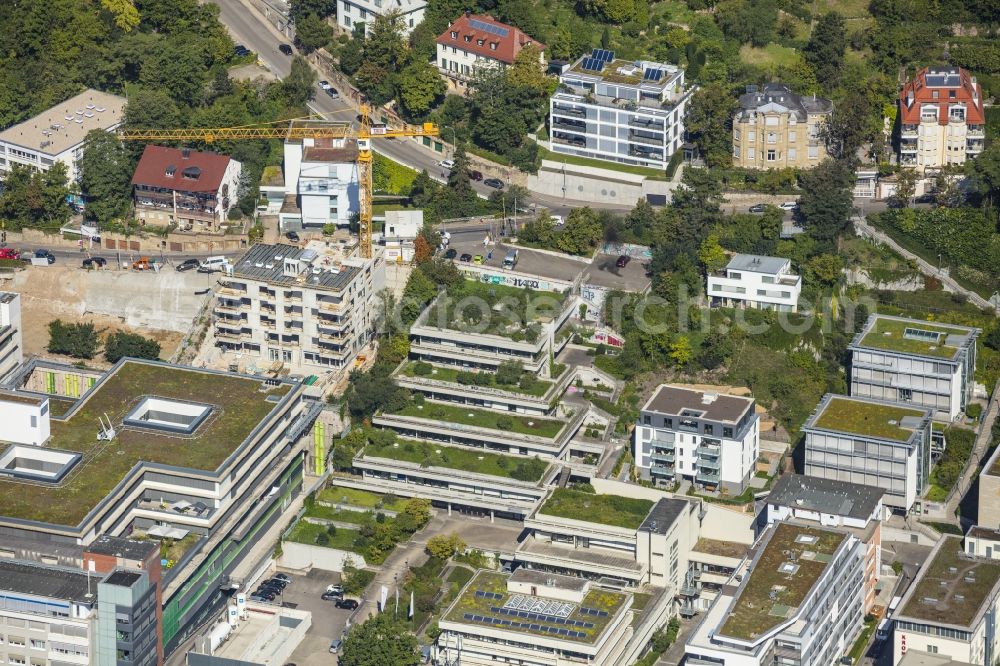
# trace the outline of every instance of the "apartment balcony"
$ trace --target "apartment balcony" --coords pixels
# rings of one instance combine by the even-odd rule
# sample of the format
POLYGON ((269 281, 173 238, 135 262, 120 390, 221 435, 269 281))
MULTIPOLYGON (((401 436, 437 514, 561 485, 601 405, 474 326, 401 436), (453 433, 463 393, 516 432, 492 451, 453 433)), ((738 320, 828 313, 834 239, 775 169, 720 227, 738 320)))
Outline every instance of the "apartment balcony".
POLYGON ((554 104, 552 108, 552 113, 555 114, 566 115, 578 117, 586 117, 586 109, 581 107, 574 107, 556 104, 554 104))
POLYGON ((260 311, 263 313, 274 315, 278 312, 274 304, 263 302, 261 302, 260 307, 260 311))
POLYGON ((981 152, 984 148, 984 142, 981 140, 975 140, 977 141, 968 140, 966 148, 966 152, 976 154, 981 152))
POLYGON ((696 463, 700 472, 713 473, 717 475, 721 469, 719 460, 702 457, 699 457, 696 463))
POLYGON ((238 314, 240 311, 240 301, 220 300, 215 303, 214 311, 218 313, 233 313, 238 314))
POLYGON ((673 466, 661 465, 651 465, 650 470, 650 474, 662 477, 666 477, 673 478, 675 475, 675 471, 673 466))
POLYGON ((985 137, 985 133, 983 125, 968 125, 967 128, 967 137, 985 137))
POLYGON ((650 441, 651 446, 659 449, 663 449, 669 452, 673 452, 675 449, 675 440, 672 434, 665 436, 659 432, 655 433, 650 441))
POLYGON ((552 140, 557 143, 571 146, 577 148, 586 148, 586 139, 581 136, 569 136, 562 134, 553 133, 552 140))
POLYGON ((710 440, 702 442, 697 448, 696 453, 700 456, 718 457, 721 453, 721 445, 717 442, 710 440))
POLYGON ((283 296, 285 302, 296 303, 302 303, 302 292, 284 292, 283 296))
POLYGON ((265 329, 272 330, 276 330, 276 322, 272 320, 268 320, 260 319, 260 326, 265 329))
POLYGON ((552 120, 552 127, 555 129, 560 129, 574 132, 585 133, 587 129, 586 123, 582 121, 574 121, 556 118, 552 120))
POLYGON ((650 458, 652 462, 657 463, 666 463, 673 464, 675 461, 675 455, 672 453, 652 453, 650 458))
POLYGON ((915 155, 905 154, 900 156, 900 165, 905 166, 917 166, 917 159, 915 155))
POLYGON ((659 137, 642 134, 632 131, 629 132, 628 141, 631 143, 635 143, 644 145, 655 146, 662 149, 664 145, 664 141, 662 136, 659 137))
POLYGON ((252 339, 252 335, 248 333, 217 328, 215 332, 215 337, 220 340, 236 342, 248 341, 252 339))
POLYGON ((901 137, 906 138, 911 138, 916 139, 918 136, 918 125, 903 125, 901 128, 901 137))
POLYGON ((718 470, 713 470, 701 467, 699 467, 696 477, 697 482, 705 484, 718 484, 720 479, 720 475, 718 470))
POLYGON ((635 146, 630 146, 628 154, 632 157, 645 160, 652 160, 661 161, 663 160, 663 156, 662 152, 657 152, 646 149, 642 149, 635 146))
POLYGON ((247 291, 245 285, 242 285, 234 283, 225 283, 220 286, 217 292, 219 296, 234 296, 242 298, 247 295, 247 291))
POLYGON ((664 125, 663 121, 658 121, 651 119, 640 117, 631 117, 628 122, 629 126, 654 131, 664 131, 664 125))
POLYGON ((332 312, 339 313, 344 311, 351 302, 318 301, 317 304, 319 309, 326 312, 332 312))

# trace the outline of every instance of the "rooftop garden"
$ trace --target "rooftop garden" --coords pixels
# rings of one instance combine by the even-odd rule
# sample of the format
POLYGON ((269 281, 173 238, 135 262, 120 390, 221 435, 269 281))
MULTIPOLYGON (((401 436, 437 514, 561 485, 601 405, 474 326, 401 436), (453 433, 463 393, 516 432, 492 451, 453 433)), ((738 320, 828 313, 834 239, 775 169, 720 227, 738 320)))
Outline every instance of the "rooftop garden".
POLYGON ((555 437, 565 425, 564 421, 519 415, 511 413, 472 408, 436 402, 414 400, 395 415, 429 419, 437 421, 536 436, 551 439, 555 437))
POLYGON ((552 386, 552 381, 540 379, 532 373, 525 372, 521 363, 517 361, 506 361, 499 366, 496 371, 484 372, 468 371, 446 366, 436 366, 423 361, 412 361, 403 366, 402 373, 408 377, 421 377, 468 386, 480 386, 494 388, 506 391, 539 397, 543 396, 552 386))
POLYGON ((962 554, 962 537, 946 536, 942 541, 932 561, 924 567, 923 574, 915 583, 915 588, 902 611, 903 616, 934 622, 943 622, 950 625, 969 626, 1000 578, 1000 563, 978 559, 969 559, 962 554))
POLYGON ((898 425, 904 417, 923 418, 924 411, 839 397, 834 397, 827 404, 814 423, 815 427, 865 436, 906 442, 914 431, 898 425))
POLYGON ((831 558, 845 538, 844 534, 818 529, 782 524, 778 526, 750 574, 741 587, 730 614, 720 631, 723 635, 746 640, 751 640, 782 622, 801 604, 822 574, 831 558), (809 539, 805 543, 800 538, 809 539))
POLYGON ((145 362, 128 361, 96 388, 68 419, 52 419, 49 447, 83 453, 83 457, 64 484, 58 487, 0 481, 0 514, 15 518, 76 526, 139 461, 210 471, 215 470, 248 437, 251 432, 277 405, 267 398, 284 396, 291 389, 286 383, 262 393, 262 380, 145 362), (146 395, 211 404, 216 408, 193 436, 182 438, 149 430, 120 429, 112 444, 97 440, 98 419, 106 413, 116 425, 146 395))
POLYGON ((603 495, 566 488, 556 488, 539 510, 541 514, 631 529, 638 529, 649 513, 655 503, 650 500, 631 498, 613 495, 603 495))
POLYGON ((960 329, 918 320, 908 320, 904 321, 878 317, 870 331, 866 333, 861 342, 863 346, 884 350, 916 354, 950 359, 957 351, 956 347, 944 345, 948 334, 967 335, 967 331, 960 329), (920 339, 912 334, 906 335, 907 328, 928 333, 926 339, 920 339))
MULTIPOLYGON (((577 626, 567 627, 542 620, 530 620, 530 627, 519 627, 503 626, 502 630, 542 636, 552 639, 591 643, 595 642, 628 599, 625 594, 591 589, 567 617, 568 620, 579 621, 590 626, 577 626), (585 635, 571 637, 554 633, 542 628, 550 627, 565 628, 585 635), (581 608, 603 611, 606 615, 583 614, 581 608)), ((471 581, 442 620, 469 625, 495 627, 488 619, 508 620, 520 623, 520 618, 497 612, 493 609, 503 608, 511 596, 507 590, 507 575, 480 571, 471 581), (466 618, 466 613, 486 618, 486 622, 479 622, 466 618), (476 591, 492 593, 501 597, 487 598, 476 595, 476 591)), ((544 600, 546 597, 535 597, 544 600)))
POLYGON ((390 496, 352 488, 331 486, 319 492, 317 496, 318 500, 333 504, 347 505, 373 509, 382 509, 394 512, 402 511, 406 504, 407 499, 390 496))
POLYGON ((447 291, 434 301, 422 321, 428 326, 465 332, 497 335, 507 337, 516 342, 536 342, 541 333, 541 324, 549 321, 561 312, 568 296, 560 293, 542 292, 496 284, 489 284, 466 279, 448 287, 447 291))
POLYGON ((741 558, 745 556, 748 550, 748 546, 742 543, 703 538, 699 538, 692 550, 702 553, 713 554, 725 557, 736 558, 741 558))
POLYGON ((537 458, 524 458, 461 448, 435 445, 425 442, 400 441, 383 447, 371 442, 364 450, 364 455, 419 464, 423 467, 441 467, 475 473, 535 482, 539 481, 550 464, 537 458))

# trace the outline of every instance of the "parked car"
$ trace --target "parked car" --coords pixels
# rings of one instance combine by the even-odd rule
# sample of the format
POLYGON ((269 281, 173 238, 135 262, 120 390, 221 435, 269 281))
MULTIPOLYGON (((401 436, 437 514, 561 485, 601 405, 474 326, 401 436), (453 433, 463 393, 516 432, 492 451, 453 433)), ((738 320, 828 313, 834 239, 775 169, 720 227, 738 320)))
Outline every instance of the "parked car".
POLYGON ((466 262, 467 263, 472 261, 472 255, 468 253, 464 253, 460 256, 459 260, 462 262, 466 262))
POLYGON ((273 594, 269 599, 267 596, 261 595, 255 593, 248 598, 252 601, 260 603, 266 603, 274 600, 273 594))
POLYGON ((344 590, 342 585, 338 584, 332 584, 327 586, 325 593, 335 593, 343 595, 344 590))
POLYGON ((190 258, 185 260, 176 266, 175 270, 179 272, 183 272, 196 269, 200 266, 200 261, 194 258, 190 258))
POLYGON ((283 54, 287 56, 293 56, 293 51, 292 47, 288 44, 280 44, 277 49, 283 54))
POLYGON ((482 181, 484 177, 481 171, 477 170, 471 170, 469 176, 472 181, 482 181))
POLYGON ((750 207, 749 210, 750 213, 763 213, 767 211, 768 205, 761 203, 760 204, 756 204, 750 207))
POLYGON ((489 187, 496 189, 503 189, 505 185, 503 181, 499 179, 495 178, 488 178, 483 181, 483 184, 489 187))
POLYGON ((446 159, 447 160, 442 160, 438 162, 438 166, 444 169, 449 171, 453 168, 455 164, 454 160, 446 159))
POLYGON ((21 258, 20 252, 14 248, 6 247, 0 249, 0 259, 16 260, 21 258))
POLYGON ((238 57, 244 57, 251 54, 250 50, 242 44, 237 44, 234 48, 234 55, 238 57))
POLYGON ((447 259, 451 260, 457 257, 458 254, 456 250, 452 248, 450 248, 445 252, 444 257, 447 259))
POLYGON ((42 258, 46 259, 48 264, 53 264, 56 260, 54 255, 50 251, 46 249, 37 249, 34 254, 35 258, 42 258))
POLYGON ((616 263, 616 267, 623 268, 627 266, 631 258, 627 255, 622 255, 618 257, 616 263))
POLYGON ((484 259, 483 255, 476 254, 473 258, 472 263, 479 265, 483 264, 484 263, 484 259))
POLYGON ((325 592, 321 595, 321 599, 325 601, 332 601, 339 602, 343 597, 342 593, 329 593, 325 592))
POLYGON ((325 91, 328 96, 334 99, 340 98, 339 97, 339 93, 335 88, 331 87, 325 90, 325 91))
POLYGON ((297 243, 300 242, 300 236, 294 231, 286 232, 285 236, 287 240, 297 243))
POLYGON ((264 583, 264 585, 269 586, 273 586, 277 587, 282 590, 288 585, 287 581, 275 578, 272 578, 264 583))
POLYGON ((82 267, 86 269, 92 269, 101 268, 106 265, 106 260, 102 257, 89 257, 91 258, 84 259, 82 263, 82 267))
POLYGON ((779 206, 782 210, 791 211, 798 209, 798 201, 787 201, 780 204, 779 206))
POLYGON ((562 227, 565 222, 563 216, 559 215, 550 215, 551 219, 553 223, 556 227, 562 227))
POLYGON ((276 598, 276 594, 270 591, 266 590, 258 589, 251 595, 251 599, 259 600, 272 601, 276 598))
POLYGON ((331 643, 328 651, 332 654, 337 654, 342 644, 342 640, 338 639, 334 639, 331 643))
POLYGON ((931 204, 936 203, 937 200, 935 194, 930 193, 926 193, 921 195, 914 198, 914 202, 920 204, 931 204))
POLYGON ((262 584, 258 587, 258 591, 266 591, 277 594, 282 593, 283 589, 280 585, 273 584, 269 581, 262 584))
POLYGON ((330 83, 326 80, 321 80, 317 83, 321 89, 325 91, 331 89, 332 87, 330 83))
POLYGON ((337 608, 351 610, 356 610, 359 606, 359 602, 353 599, 341 599, 335 602, 335 607, 337 608))
POLYGON ((292 584, 293 580, 291 577, 286 574, 282 573, 278 573, 273 576, 273 579, 284 581, 288 585, 292 584))

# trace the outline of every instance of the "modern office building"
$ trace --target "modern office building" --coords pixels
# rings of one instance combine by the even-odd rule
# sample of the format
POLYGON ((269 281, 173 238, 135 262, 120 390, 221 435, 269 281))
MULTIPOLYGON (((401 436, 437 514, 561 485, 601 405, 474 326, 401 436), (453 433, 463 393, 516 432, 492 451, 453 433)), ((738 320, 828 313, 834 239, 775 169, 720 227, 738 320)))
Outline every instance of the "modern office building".
POLYGON ((875 314, 870 316, 864 327, 855 337, 849 347, 850 356, 849 375, 851 395, 903 403, 932 409, 936 420, 951 421, 959 417, 971 400, 975 382, 974 375, 976 364, 976 340, 981 330, 976 328, 875 314))
POLYGON ((222 233, 230 210, 236 206, 242 167, 240 163, 224 155, 151 145, 146 145, 133 177, 135 216, 141 223, 197 233, 222 233))
POLYGON ((96 643, 99 663, 122 665, 151 666, 164 663, 160 647, 160 635, 158 586, 150 579, 149 572, 140 570, 115 569, 104 577, 97 586, 98 612, 96 643))
MULTIPOLYGON (((322 405, 304 401, 302 383, 181 367, 159 362, 124 359, 107 371, 79 399, 33 392, 25 387, 37 385, 34 379, 17 376, 16 395, 55 405, 38 419, 47 422, 51 435, 39 445, 8 444, 0 454, 0 527, 5 547, 28 552, 34 560, 85 563, 97 590, 96 574, 112 565, 143 573, 149 580, 118 583, 122 600, 128 595, 140 610, 147 595, 162 589, 162 642, 168 654, 225 601, 232 574, 248 560, 261 534, 275 522, 301 488, 304 465, 311 449, 301 437, 322 405), (103 540, 102 536, 143 538, 164 549, 161 582, 153 565, 159 557, 103 540)), ((0 399, 0 421, 14 424, 27 418, 0 399)))
POLYGON ((453 21, 437 39, 437 67, 453 88, 464 89, 477 70, 485 68, 501 69, 512 65, 521 50, 529 46, 538 47, 543 62, 545 45, 534 40, 518 28, 501 22, 488 15, 475 15, 468 12, 453 21))
POLYGON ((740 107, 733 120, 733 165, 737 167, 757 169, 796 168, 812 168, 828 157, 821 131, 832 113, 833 106, 830 100, 793 93, 788 86, 780 83, 767 83, 760 89, 756 86, 747 86, 747 92, 739 98, 740 107))
POLYGON ((1000 563, 991 558, 977 556, 973 537, 966 537, 966 548, 961 537, 945 535, 936 545, 904 597, 895 615, 891 664, 898 665, 906 655, 926 654, 949 658, 957 663, 985 666, 996 663, 1000 641, 996 625, 1000 604, 1000 563))
POLYGON ((714 306, 741 307, 788 312, 796 312, 802 284, 800 276, 791 272, 791 260, 784 258, 742 254, 736 254, 719 275, 707 275, 706 293, 714 306))
POLYGON ((559 90, 550 98, 550 150, 558 153, 663 169, 684 141, 684 117, 693 88, 685 88, 684 70, 666 63, 617 59, 612 51, 597 48, 592 54, 581 58, 561 74, 559 90))
POLYGON ((40 171, 46 171, 57 162, 63 162, 68 168, 70 182, 78 179, 79 175, 77 164, 82 155, 83 142, 88 132, 98 128, 111 132, 122 124, 126 98, 90 89, 56 105, 34 117, 0 132, 0 177, 15 165, 26 165, 40 171))
POLYGON ((214 336, 217 347, 244 355, 259 367, 284 366, 298 373, 332 373, 337 376, 348 372, 371 340, 378 311, 378 294, 385 284, 385 268, 381 249, 377 247, 373 259, 360 258, 356 237, 342 242, 312 242, 305 248, 284 244, 255 244, 235 263, 231 275, 221 279, 216 291, 214 336))
POLYGON ((836 530, 778 522, 754 546, 754 554, 719 596, 694 630, 686 638, 684 663, 690 666, 767 666, 774 664, 835 664, 848 652, 862 626, 864 614, 863 593, 864 545, 851 534, 836 530))
POLYGON ((20 306, 21 302, 19 293, 10 292, 0 292, 0 380, 23 363, 23 349, 20 306))
POLYGON ((932 413, 929 409, 863 398, 826 394, 802 429, 805 436, 805 472, 807 476, 831 479, 878 487, 885 491, 884 504, 906 514, 927 488, 931 459, 931 429, 932 413))
POLYGON ((656 482, 673 482, 685 478, 702 487, 717 488, 734 495, 742 493, 754 473, 759 451, 759 421, 752 398, 692 389, 674 385, 661 385, 647 401, 640 411, 640 420, 635 429, 634 456, 636 466, 642 476, 656 482))
POLYGON ((920 170, 960 164, 977 156, 984 149, 985 133, 985 117, 982 89, 969 71, 956 67, 925 67, 903 86, 899 99, 900 120, 899 157, 900 164, 920 170))
POLYGON ((395 11, 400 15, 404 37, 409 35, 412 30, 422 21, 427 4, 426 0, 339 0, 336 13, 338 26, 344 30, 352 32, 360 27, 364 32, 366 28, 377 16, 382 15, 390 11, 395 11))
POLYGON ((881 526, 884 510, 882 501, 885 491, 880 488, 830 479, 794 474, 787 474, 779 477, 772 488, 761 516, 761 527, 783 521, 797 521, 848 530, 865 545, 864 577, 864 613, 870 612, 875 604, 881 568, 881 526))

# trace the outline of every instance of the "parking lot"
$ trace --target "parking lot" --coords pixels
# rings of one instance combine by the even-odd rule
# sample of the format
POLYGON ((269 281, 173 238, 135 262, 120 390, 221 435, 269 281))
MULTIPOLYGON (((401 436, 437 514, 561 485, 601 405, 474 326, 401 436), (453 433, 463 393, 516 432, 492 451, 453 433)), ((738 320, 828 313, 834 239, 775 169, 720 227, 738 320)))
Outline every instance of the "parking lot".
MULTIPOLYGON (((516 248, 520 251, 515 271, 543 278, 571 282, 587 268, 586 263, 568 258, 524 248, 516 248)), ((482 265, 501 270, 504 257, 507 251, 513 247, 500 243, 484 246, 482 235, 477 235, 474 240, 470 234, 454 234, 450 245, 457 253, 456 262, 462 254, 479 255, 483 257, 482 265)))
POLYGON ((618 289, 633 292, 642 292, 650 285, 651 279, 647 275, 648 260, 637 258, 633 258, 623 267, 616 266, 618 257, 614 256, 599 254, 590 265, 584 278, 583 283, 601 286, 611 289, 618 289))
POLYGON ((340 574, 314 569, 306 574, 289 571, 284 572, 294 580, 285 590, 279 599, 284 606, 309 611, 312 615, 312 625, 301 642, 292 655, 291 662, 301 666, 324 663, 336 663, 335 656, 329 653, 329 647, 332 640, 341 637, 350 619, 356 611, 342 610, 335 607, 334 602, 321 599, 322 594, 328 585, 340 582, 340 574))

